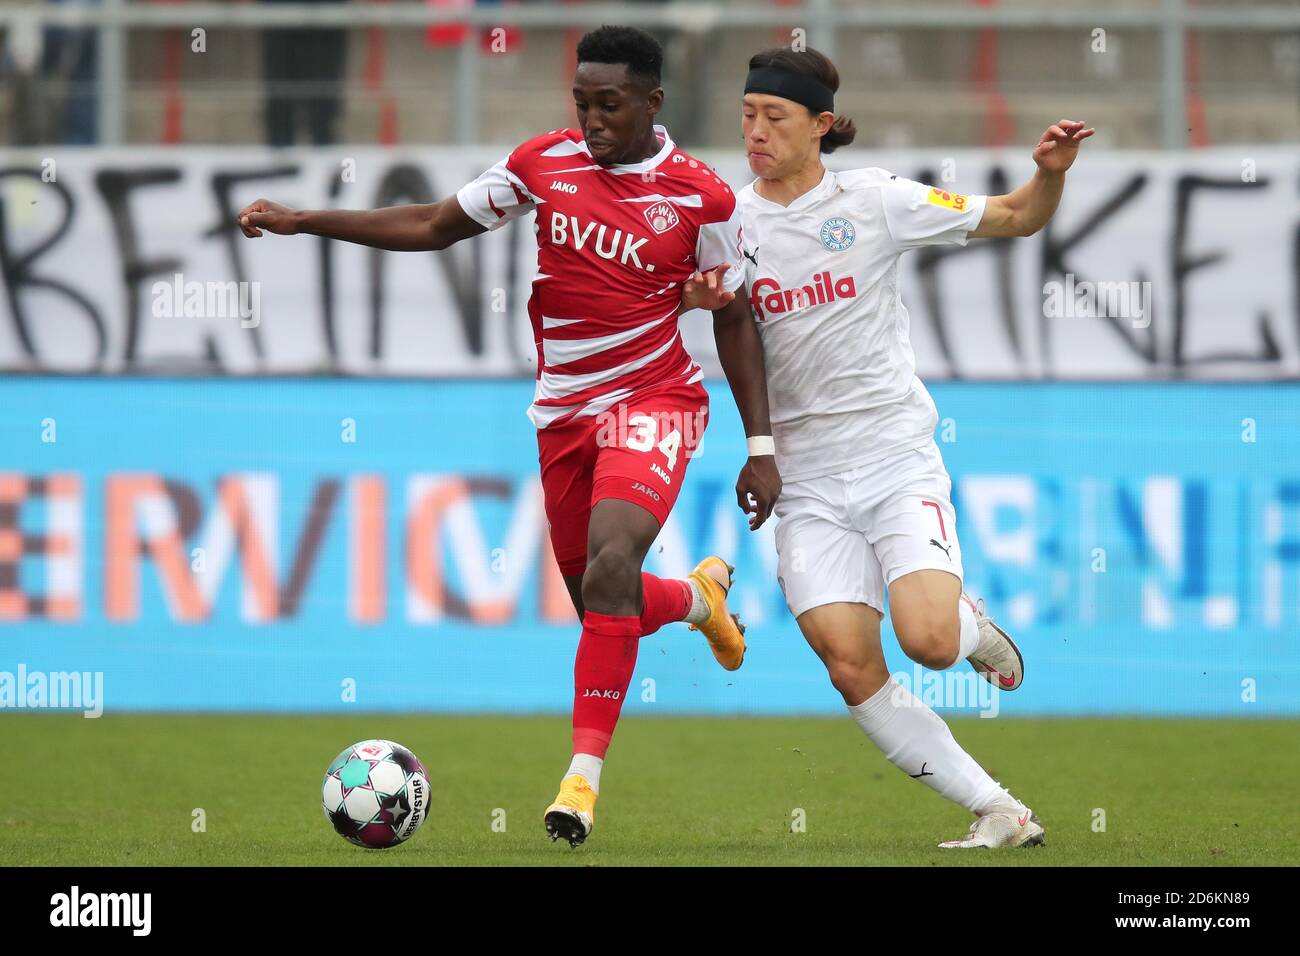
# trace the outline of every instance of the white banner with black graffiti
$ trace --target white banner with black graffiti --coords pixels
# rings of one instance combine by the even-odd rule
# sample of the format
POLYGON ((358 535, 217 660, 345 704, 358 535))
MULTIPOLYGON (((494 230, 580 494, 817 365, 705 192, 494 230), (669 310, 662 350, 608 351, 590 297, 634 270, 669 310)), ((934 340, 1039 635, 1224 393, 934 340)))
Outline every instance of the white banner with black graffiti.
MULTIPOLYGON (((484 149, 349 149, 278 152, 242 149, 0 151, 0 369, 106 373, 350 374, 388 376, 532 376, 536 359, 525 304, 536 261, 531 218, 441 253, 386 253, 311 237, 244 239, 235 226, 235 211, 261 195, 296 207, 364 207, 444 198, 507 151, 484 149)), ((905 256, 901 282, 921 374, 933 378, 1292 378, 1300 376, 1300 153, 1293 149, 1239 148, 1170 155, 1092 151, 1085 145, 1055 219, 1035 237, 923 249, 905 256)), ((876 165, 962 193, 1008 192, 1034 172, 1027 147, 1004 151, 842 152, 830 158, 834 169, 876 165)), ((718 372, 707 314, 683 316, 685 341, 710 374, 718 372)), ((751 179, 739 153, 701 153, 735 187, 751 179)))

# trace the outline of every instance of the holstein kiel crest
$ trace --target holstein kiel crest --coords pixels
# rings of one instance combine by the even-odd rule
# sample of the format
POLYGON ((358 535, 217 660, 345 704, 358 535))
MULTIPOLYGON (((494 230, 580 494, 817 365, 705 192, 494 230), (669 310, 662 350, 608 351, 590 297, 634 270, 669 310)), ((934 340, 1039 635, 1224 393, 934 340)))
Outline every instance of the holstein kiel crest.
POLYGON ((834 217, 823 223, 820 232, 821 241, 826 248, 833 251, 844 251, 852 245, 855 239, 855 229, 849 221, 840 217, 834 217))
POLYGON ((679 221, 678 215, 670 202, 662 201, 645 210, 644 215, 647 221, 656 234, 662 234, 677 225, 679 221))

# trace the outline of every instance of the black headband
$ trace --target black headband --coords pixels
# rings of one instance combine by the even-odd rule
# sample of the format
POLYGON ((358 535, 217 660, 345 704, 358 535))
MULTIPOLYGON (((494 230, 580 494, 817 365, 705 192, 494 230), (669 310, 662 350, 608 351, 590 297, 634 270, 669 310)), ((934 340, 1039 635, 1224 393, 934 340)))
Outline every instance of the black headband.
POLYGON ((802 104, 815 112, 834 112, 832 90, 815 78, 774 66, 764 66, 749 70, 746 81, 744 93, 762 93, 774 95, 802 104))

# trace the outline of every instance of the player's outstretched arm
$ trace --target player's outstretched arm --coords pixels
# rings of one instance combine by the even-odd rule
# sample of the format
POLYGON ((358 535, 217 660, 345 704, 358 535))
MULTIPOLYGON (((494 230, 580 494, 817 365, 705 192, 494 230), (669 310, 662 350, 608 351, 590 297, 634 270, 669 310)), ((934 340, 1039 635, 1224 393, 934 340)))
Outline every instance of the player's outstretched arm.
POLYGON ((246 238, 256 238, 267 232, 282 235, 312 234, 392 251, 435 251, 444 249, 458 241, 483 233, 486 229, 466 214, 455 196, 434 203, 392 206, 373 210, 295 210, 264 199, 253 202, 240 212, 238 222, 246 238))
MULTIPOLYGON (((761 339, 754 323, 747 296, 725 293, 732 297, 713 311, 715 339, 719 358, 739 411, 747 438, 762 437, 769 441, 772 433, 761 339)), ((752 449, 736 483, 737 501, 742 510, 750 514, 749 527, 754 531, 768 519, 781 493, 782 483, 772 452, 753 453, 752 449)))
POLYGON ((1057 208, 1063 190, 1065 175, 1077 156, 1079 144, 1096 131, 1085 127, 1083 122, 1063 119, 1045 132, 1036 147, 1033 156, 1038 168, 1030 180, 1011 193, 999 196, 989 196, 979 226, 968 234, 972 238, 1021 237, 1032 235, 1045 225, 1057 208))

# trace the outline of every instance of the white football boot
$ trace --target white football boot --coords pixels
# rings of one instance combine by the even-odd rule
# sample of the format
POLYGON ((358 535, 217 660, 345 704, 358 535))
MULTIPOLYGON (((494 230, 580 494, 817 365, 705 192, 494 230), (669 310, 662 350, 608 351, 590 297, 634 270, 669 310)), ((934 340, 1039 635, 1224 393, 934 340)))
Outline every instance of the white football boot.
POLYGON ((1003 690, 1011 691, 1017 689, 1023 681, 1024 667, 1022 655, 1011 637, 997 625, 985 614, 983 598, 976 602, 964 593, 960 596, 971 608, 975 615, 980 638, 976 649, 967 659, 974 669, 983 675, 987 681, 1003 690))
POLYGON ((981 816, 972 824, 967 835, 961 839, 942 842, 937 847, 944 848, 975 848, 1032 847, 1044 845, 1044 830, 1036 814, 1026 806, 996 809, 981 816))

